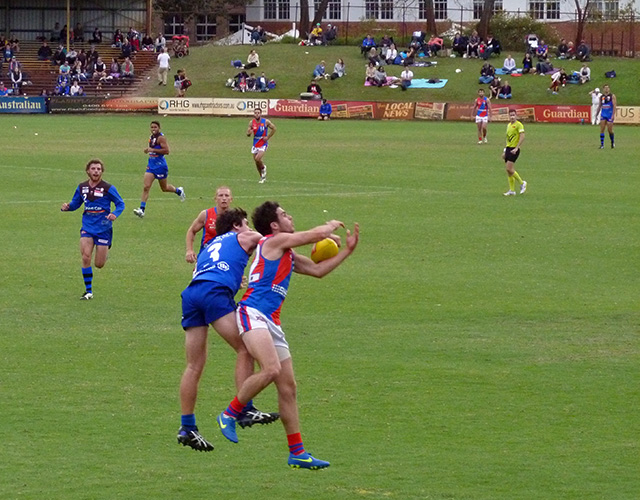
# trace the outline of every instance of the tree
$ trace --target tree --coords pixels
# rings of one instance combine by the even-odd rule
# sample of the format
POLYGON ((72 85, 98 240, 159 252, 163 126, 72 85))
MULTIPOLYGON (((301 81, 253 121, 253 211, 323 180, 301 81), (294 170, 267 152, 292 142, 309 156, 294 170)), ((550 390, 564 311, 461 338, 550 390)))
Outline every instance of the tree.
POLYGON ((230 6, 244 6, 251 0, 154 0, 154 8, 164 14, 168 14, 181 16, 185 22, 197 14, 206 14, 215 16, 226 15, 230 6))
POLYGON ((493 15, 495 0, 484 0, 480 21, 478 25, 478 34, 482 39, 486 40, 489 33, 489 28, 491 19, 493 15))
POLYGON ((323 17, 324 17, 330 0, 321 0, 318 4, 314 3, 317 7, 314 13, 313 19, 310 23, 309 16, 309 4, 308 0, 300 0, 300 15, 299 30, 301 38, 305 38, 307 34, 311 31, 311 26, 321 22, 323 17))
POLYGON ((425 0, 425 6, 426 28, 427 32, 434 36, 438 34, 437 29, 435 18, 435 13, 434 4, 433 0, 425 0))
POLYGON ((575 42, 576 49, 580 44, 583 38, 584 29, 590 12, 592 8, 591 0, 584 0, 584 4, 581 6, 581 0, 574 0, 576 8, 577 14, 577 22, 575 42))

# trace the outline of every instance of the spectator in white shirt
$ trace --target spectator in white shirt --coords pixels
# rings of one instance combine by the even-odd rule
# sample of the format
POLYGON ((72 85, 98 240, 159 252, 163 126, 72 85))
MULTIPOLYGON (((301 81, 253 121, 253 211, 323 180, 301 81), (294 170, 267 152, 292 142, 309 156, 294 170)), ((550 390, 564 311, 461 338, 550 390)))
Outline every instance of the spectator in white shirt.
POLYGON ((510 53, 504 61, 502 69, 509 74, 515 71, 516 67, 516 63, 514 59, 512 57, 510 53))
POLYGON ((409 69, 408 65, 405 64, 405 65, 400 77, 401 81, 400 85, 402 90, 405 91, 411 85, 413 77, 413 72, 409 69))
POLYGON ((157 57, 158 65, 158 77, 159 83, 157 84, 167 86, 167 77, 170 67, 169 63, 170 59, 169 53, 168 55, 166 48, 163 48, 160 53, 157 57))

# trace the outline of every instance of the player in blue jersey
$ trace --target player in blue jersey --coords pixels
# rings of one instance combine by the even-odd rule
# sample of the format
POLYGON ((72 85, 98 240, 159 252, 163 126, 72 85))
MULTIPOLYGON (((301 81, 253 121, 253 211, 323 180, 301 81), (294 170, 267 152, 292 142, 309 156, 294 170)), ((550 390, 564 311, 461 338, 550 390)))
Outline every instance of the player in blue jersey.
POLYGON ((186 198, 185 192, 183 187, 175 187, 167 182, 168 172, 168 168, 165 156, 171 153, 165 136, 161 131, 159 121, 152 121, 150 125, 151 134, 148 147, 144 149, 144 153, 148 154, 148 164, 143 179, 143 189, 140 207, 133 210, 135 215, 141 218, 145 217, 145 211, 150 189, 155 179, 157 179, 162 191, 175 193, 179 196, 181 201, 184 202, 186 198))
POLYGON ((259 184, 266 182, 267 168, 262 159, 268 147, 268 142, 275 133, 276 129, 275 125, 269 120, 262 117, 262 111, 259 107, 254 110, 254 117, 250 123, 246 133, 248 137, 254 134, 252 150, 252 153, 256 167, 260 176, 259 184))
POLYGON ((611 145, 611 149, 615 148, 613 127, 617 104, 616 96, 610 92, 610 88, 609 85, 603 85, 603 93, 600 97, 600 101, 598 109, 600 113, 600 149, 604 149, 604 142, 605 136, 604 131, 607 127, 611 145))
POLYGON ((321 469, 330 466, 329 462, 317 459, 306 452, 301 437, 296 396, 296 386, 290 350, 280 323, 280 310, 288 291, 289 282, 292 272, 321 278, 339 266, 357 247, 359 236, 359 227, 356 223, 353 232, 347 231, 346 247, 335 256, 316 264, 308 257, 296 253, 291 249, 332 237, 336 229, 345 225, 341 222, 333 220, 308 231, 295 232, 293 220, 276 202, 265 202, 254 211, 253 218, 254 227, 264 236, 259 242, 254 260, 251 266, 248 289, 238 306, 236 315, 241 336, 250 353, 259 363, 260 371, 247 379, 227 408, 217 418, 222 434, 231 441, 237 443, 236 422, 245 404, 273 382, 277 388, 280 414, 285 430, 289 447, 288 464, 294 468, 321 469))
MULTIPOLYGON (((248 227, 245 210, 234 208, 226 211, 218 216, 216 223, 217 237, 213 239, 199 255, 191 283, 182 293, 182 325, 185 331, 185 343, 187 366, 181 379, 180 392, 182 416, 177 438, 179 443, 199 451, 211 451, 214 447, 199 434, 194 413, 199 382, 206 362, 208 327, 209 323, 237 353, 235 378, 237 387, 253 373, 254 361, 241 340, 235 318, 236 305, 233 299, 240 286, 248 259, 262 236, 248 227)), ((239 422, 242 427, 271 423, 279 418, 278 413, 262 413, 248 400, 239 422)))
POLYGON ((93 298, 92 286, 93 272, 91 263, 95 248, 94 266, 101 269, 106 263, 112 243, 112 224, 125 208, 125 203, 114 186, 102 180, 104 165, 100 159, 92 159, 86 165, 85 170, 90 180, 79 184, 70 203, 63 203, 60 211, 75 211, 84 204, 84 210, 82 218, 82 226, 80 234, 80 246, 82 258, 82 270, 85 286, 85 293, 81 296, 81 300, 89 300, 93 298), (111 203, 115 204, 115 210, 111 212, 111 203))

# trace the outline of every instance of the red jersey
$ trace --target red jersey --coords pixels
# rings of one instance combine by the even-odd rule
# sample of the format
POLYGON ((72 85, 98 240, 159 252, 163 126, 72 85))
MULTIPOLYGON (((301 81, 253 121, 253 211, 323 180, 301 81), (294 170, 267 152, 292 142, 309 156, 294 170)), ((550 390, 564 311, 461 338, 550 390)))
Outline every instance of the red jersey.
POLYGON ((487 96, 480 98, 479 96, 476 100, 477 114, 477 116, 481 117, 485 117, 488 116, 488 111, 487 96))
POLYGON ((217 236, 216 229, 217 211, 217 207, 213 207, 206 210, 206 218, 202 232, 202 236, 201 245, 200 251, 212 240, 217 236))

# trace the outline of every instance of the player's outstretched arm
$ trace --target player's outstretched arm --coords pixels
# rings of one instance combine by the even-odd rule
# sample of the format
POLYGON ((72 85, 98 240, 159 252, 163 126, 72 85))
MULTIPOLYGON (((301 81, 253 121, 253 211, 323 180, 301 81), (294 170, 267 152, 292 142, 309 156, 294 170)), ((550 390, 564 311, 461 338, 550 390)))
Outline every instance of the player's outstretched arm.
POLYGON ((339 266, 345 259, 351 255, 357 246, 359 241, 359 224, 355 223, 353 233, 347 229, 346 247, 333 257, 318 263, 314 263, 310 258, 296 253, 294 263, 294 272, 320 278, 325 276, 339 266))
POLYGON ((191 263, 196 263, 197 257, 193 249, 195 237, 198 232, 203 229, 204 225, 206 221, 206 210, 202 210, 198 216, 192 223, 188 229, 186 235, 186 248, 185 261, 191 263))

